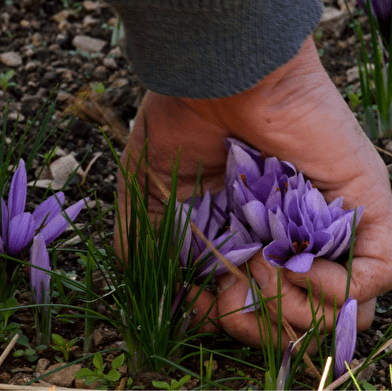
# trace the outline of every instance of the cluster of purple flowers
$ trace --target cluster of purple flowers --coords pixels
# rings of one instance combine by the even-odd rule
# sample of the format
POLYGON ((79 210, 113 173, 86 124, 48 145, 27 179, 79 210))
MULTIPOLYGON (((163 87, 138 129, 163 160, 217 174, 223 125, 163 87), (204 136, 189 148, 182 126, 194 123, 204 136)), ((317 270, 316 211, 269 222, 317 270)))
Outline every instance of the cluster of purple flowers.
MULTIPOLYGON (((212 243, 216 248, 221 244, 220 253, 237 267, 245 262, 262 248, 264 258, 273 266, 284 267, 296 272, 308 272, 315 257, 323 257, 333 261, 349 250, 355 210, 346 210, 343 206, 343 198, 341 197, 328 204, 318 189, 314 187, 310 181, 305 179, 303 173, 299 173, 291 163, 272 158, 263 159, 260 152, 235 139, 227 139, 228 156, 226 171, 226 189, 212 197, 208 190, 202 198, 197 198, 191 213, 191 218, 196 225, 212 243)), ((206 253, 206 245, 192 233, 188 226, 181 259, 185 267, 191 248, 193 252, 193 258, 196 263, 206 253)), ((210 273, 218 261, 215 276, 227 271, 226 267, 212 255, 199 270, 199 278, 204 278, 210 273)), ((189 209, 190 199, 183 204, 181 221, 185 223, 185 216, 189 209)), ((358 207, 356 220, 357 225, 365 207, 358 207)))
MULTIPOLYGON (((239 266, 251 258, 261 248, 264 257, 272 266, 286 268, 299 273, 307 272, 311 267, 315 257, 322 257, 334 261, 350 249, 355 209, 348 210, 343 207, 343 197, 338 198, 328 204, 318 189, 289 163, 273 158, 264 158, 260 152, 235 139, 225 140, 228 153, 225 180, 226 188, 214 196, 207 190, 202 198, 195 199, 190 218, 205 236, 220 253, 235 266, 239 266)), ((337 319, 336 340, 335 378, 346 371, 344 361, 351 362, 355 348, 357 301, 351 298, 343 306, 337 319)), ((205 278, 215 269, 214 275, 218 275, 227 271, 226 266, 206 248, 206 244, 193 233, 188 225, 180 259, 184 267, 189 266, 189 258, 192 253, 191 263, 197 267, 197 275, 199 279, 205 278)), ((178 203, 179 212, 177 218, 183 228, 190 205, 190 199, 182 204, 178 203)), ((249 287, 243 312, 253 311, 260 306, 254 303, 252 291, 249 287)), ((364 207, 357 207, 356 224, 360 221, 364 207)), ((252 285, 256 283, 252 277, 252 285)))
POLYGON ((30 263, 34 266, 38 266, 41 270, 34 267, 30 268, 31 285, 38 303, 42 303, 42 283, 44 292, 48 292, 50 277, 43 269, 50 271, 49 257, 46 246, 58 237, 69 226, 69 221, 73 221, 77 216, 87 201, 83 199, 62 212, 62 207, 64 203, 65 199, 64 193, 58 192, 39 205, 33 213, 25 212, 27 189, 27 177, 24 160, 20 159, 18 168, 14 174, 12 179, 7 203, 1 197, 1 220, 0 253, 15 256, 23 254, 30 248, 30 263))

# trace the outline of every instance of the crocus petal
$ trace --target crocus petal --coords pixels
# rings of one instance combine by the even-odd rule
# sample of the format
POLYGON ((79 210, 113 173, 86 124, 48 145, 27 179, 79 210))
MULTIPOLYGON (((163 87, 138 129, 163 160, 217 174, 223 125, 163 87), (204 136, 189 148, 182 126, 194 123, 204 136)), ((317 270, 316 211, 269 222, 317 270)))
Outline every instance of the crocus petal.
MULTIPOLYGON (((250 287, 249 286, 248 290, 244 305, 245 308, 243 309, 242 314, 244 314, 248 312, 254 312, 254 311, 259 309, 260 307, 260 303, 257 298, 258 298, 255 288, 253 288, 253 293, 252 292, 252 288, 250 287), (256 303, 255 303, 253 295, 254 294, 255 295, 256 303)), ((251 283, 253 287, 258 284, 256 281, 252 276, 251 283)))
POLYGON ((10 221, 9 225, 8 240, 5 240, 6 245, 8 253, 13 255, 19 253, 26 248, 33 238, 34 236, 34 219, 30 213, 23 213, 16 216, 10 221))
POLYGON ((205 193, 202 201, 198 209, 198 212, 196 217, 194 220, 195 225, 200 229, 200 231, 204 233, 206 230, 207 225, 210 219, 211 211, 211 204, 212 198, 209 189, 207 189, 205 193))
POLYGON ((50 244, 54 240, 69 226, 69 222, 64 216, 65 213, 70 221, 74 220, 80 212, 83 207, 88 200, 88 198, 81 200, 75 204, 66 209, 65 211, 58 214, 54 217, 51 220, 40 232, 40 233, 45 241, 46 245, 50 244))
MULTIPOLYGON (((185 234, 182 248, 180 254, 180 260, 183 266, 187 266, 187 265, 192 237, 192 234, 190 224, 188 224, 185 234)), ((187 213, 184 209, 184 205, 182 205, 183 209, 180 211, 181 205, 182 204, 178 203, 178 210, 175 218, 176 230, 179 229, 179 240, 183 234, 183 231, 185 224, 187 213), (178 227, 179 223, 182 226, 178 227), (181 217, 181 223, 180 220, 180 215, 181 217)))
POLYGON ((286 262, 292 254, 289 244, 290 244, 288 240, 274 240, 263 249, 263 256, 272 266, 279 267, 277 266, 284 267, 286 262))
POLYGON ((2 238, 3 236, 5 242, 7 234, 8 226, 8 209, 5 202, 3 198, 1 196, 1 210, 2 228, 2 238))
POLYGON ((231 247, 234 248, 242 245, 251 243, 252 239, 250 234, 243 224, 239 221, 233 213, 230 213, 230 230, 229 228, 230 233, 234 233, 230 243, 231 247))
POLYGON ((270 229, 271 231, 271 235, 274 240, 285 240, 285 242, 288 238, 287 230, 288 222, 286 217, 283 213, 279 207, 274 214, 270 209, 268 212, 268 216, 270 229))
POLYGON ((258 236, 260 237, 261 241, 266 242, 270 241, 272 238, 269 226, 265 208, 263 204, 259 200, 251 201, 243 206, 243 210, 245 217, 249 224, 258 236))
POLYGON ((292 341, 291 340, 284 354, 277 378, 276 385, 276 389, 279 390, 284 390, 290 373, 291 353, 294 347, 294 342, 292 341))
POLYGON ((313 221, 315 231, 321 230, 329 226, 332 222, 331 216, 326 202, 323 196, 318 189, 313 189, 303 196, 307 211, 308 211, 310 219, 313 221))
MULTIPOLYGON (((35 295, 36 300, 38 304, 46 303, 48 295, 44 295, 42 298, 42 292, 49 292, 50 276, 46 272, 35 267, 30 267, 30 275, 31 287, 35 295)), ((43 237, 39 234, 34 237, 33 244, 31 250, 30 264, 33 266, 37 266, 41 268, 49 271, 51 270, 49 257, 43 237)))
POLYGON ((45 220, 45 225, 49 223, 57 214, 61 212, 65 199, 65 196, 63 192, 58 192, 50 197, 39 205, 32 214, 34 218, 35 222, 35 229, 37 230, 45 220))
POLYGON ((8 201, 9 219, 11 219, 17 215, 23 213, 25 208, 27 188, 27 178, 24 160, 20 159, 18 168, 14 174, 13 178, 11 183, 9 196, 8 201))
POLYGON ((345 363, 346 361, 349 366, 353 358, 356 344, 357 332, 357 301, 351 297, 343 305, 338 315, 336 324, 335 339, 335 352, 334 375, 335 380, 347 371, 345 363))
POLYGON ((285 267, 290 270, 299 273, 304 273, 310 270, 311 267, 315 256, 314 254, 308 252, 305 252, 292 256, 289 260, 285 262, 284 267, 285 267))
POLYGON ((228 216, 226 212, 227 208, 227 195, 225 189, 214 195, 212 202, 212 208, 211 217, 210 221, 208 225, 208 229, 205 233, 207 238, 211 238, 211 239, 215 238, 218 232, 224 225, 228 218, 228 216))
POLYGON ((0 253, 4 253, 3 254, 5 253, 4 247, 4 243, 1 237, 0 238, 0 253))
POLYGON ((327 232, 323 231, 318 231, 320 232, 316 232, 311 235, 312 241, 312 251, 317 257, 320 256, 324 256, 332 247, 334 243, 334 240, 333 235, 327 232))
MULTIPOLYGON (((237 267, 241 265, 248 260, 261 249, 262 246, 261 243, 252 243, 234 249, 226 253, 221 254, 232 264, 237 267)), ((224 263, 220 260, 213 256, 207 263, 206 265, 202 267, 200 273, 197 278, 201 279, 206 278, 213 269, 216 263, 219 263, 214 273, 214 277, 215 276, 222 274, 228 271, 228 270, 224 263)), ((218 249, 219 253, 221 251, 218 249)))
POLYGON ((346 226, 341 228, 343 229, 341 230, 342 234, 343 235, 334 241, 334 245, 332 247, 326 255, 327 258, 331 260, 335 260, 341 255, 347 251, 350 247, 351 241, 351 228, 347 222, 346 226))

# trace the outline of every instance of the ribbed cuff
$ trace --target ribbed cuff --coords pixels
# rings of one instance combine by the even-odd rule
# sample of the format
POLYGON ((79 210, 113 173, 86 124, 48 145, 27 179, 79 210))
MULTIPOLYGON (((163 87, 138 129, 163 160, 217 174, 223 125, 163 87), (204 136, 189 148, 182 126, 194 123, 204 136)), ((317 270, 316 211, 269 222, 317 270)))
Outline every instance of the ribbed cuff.
POLYGON ((233 95, 252 87, 267 75, 293 58, 321 18, 323 8, 320 0, 189 0, 110 0, 122 19, 126 35, 126 51, 135 72, 150 90, 164 95, 195 98, 215 98, 233 95))

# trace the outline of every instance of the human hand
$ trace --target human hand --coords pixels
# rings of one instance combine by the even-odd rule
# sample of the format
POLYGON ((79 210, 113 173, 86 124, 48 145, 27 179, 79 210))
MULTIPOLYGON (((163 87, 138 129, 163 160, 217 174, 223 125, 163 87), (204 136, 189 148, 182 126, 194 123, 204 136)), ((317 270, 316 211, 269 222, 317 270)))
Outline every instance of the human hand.
MULTIPOLYGON (((350 292, 358 302, 358 329, 362 330, 370 325, 374 315, 375 297, 391 289, 392 275, 391 257, 392 215, 391 195, 387 173, 384 165, 322 67, 312 40, 308 38, 297 56, 284 66, 272 73, 252 89, 231 97, 211 100, 201 100, 172 98, 148 93, 143 103, 149 130, 149 153, 153 170, 159 174, 170 188, 170 155, 175 157, 181 144, 181 159, 179 173, 178 198, 189 196, 192 192, 200 157, 203 157, 203 185, 214 193, 224 186, 223 177, 227 155, 222 142, 225 137, 235 137, 277 159, 290 161, 309 178, 329 202, 343 195, 345 208, 365 205, 365 210, 356 232, 357 238, 355 246, 350 292)), ((323 293, 327 332, 332 329, 334 300, 335 295, 339 309, 343 305, 347 276, 347 266, 320 258, 315 260, 309 272, 300 274, 283 269, 281 273, 283 315, 299 334, 309 328, 311 317, 306 280, 308 276, 316 307, 323 293)), ((232 336, 251 346, 261 346, 255 313, 223 315, 244 306, 247 286, 228 273, 218 278, 219 289, 217 313, 221 316, 220 324, 232 336)), ((258 254, 249 262, 249 266, 265 297, 276 296, 277 271, 258 254)), ((139 114, 129 145, 137 155, 144 141, 141 119, 139 114)), ((152 187, 153 212, 161 211, 161 195, 158 189, 152 187)), ((272 320, 276 322, 273 309, 276 304, 269 302, 272 320)), ((284 345, 288 344, 288 336, 284 333, 284 345)), ((121 181, 120 177, 120 204, 121 208, 121 181)))

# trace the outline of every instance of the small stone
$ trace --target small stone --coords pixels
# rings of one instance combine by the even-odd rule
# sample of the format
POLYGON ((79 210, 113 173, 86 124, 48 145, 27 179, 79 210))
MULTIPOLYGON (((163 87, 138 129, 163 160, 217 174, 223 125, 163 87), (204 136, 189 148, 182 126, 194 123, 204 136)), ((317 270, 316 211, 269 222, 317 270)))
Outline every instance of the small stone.
POLYGON ((94 78, 101 80, 102 80, 106 79, 108 71, 106 67, 102 65, 100 65, 94 70, 93 74, 94 78))
POLYGON ((127 79, 123 78, 118 78, 120 79, 116 79, 109 87, 109 89, 120 89, 120 88, 124 87, 129 84, 129 81, 127 79))
POLYGON ((117 64, 114 58, 110 57, 109 58, 105 58, 103 61, 103 65, 109 69, 114 70, 118 68, 117 64))
POLYGON ((94 329, 93 336, 94 346, 99 346, 103 344, 103 343, 107 343, 111 341, 116 339, 118 336, 117 332, 106 327, 102 327, 104 328, 100 328, 94 329))
POLYGON ((19 123, 24 121, 25 120, 25 116, 24 118, 23 114, 15 112, 10 112, 12 113, 9 113, 7 118, 10 120, 16 121, 18 118, 18 121, 19 123))
POLYGON ((83 22, 83 26, 86 27, 91 27, 95 26, 99 24, 99 20, 94 18, 89 15, 88 15, 84 17, 83 22))
POLYGON ((86 379, 75 379, 75 388, 78 389, 98 389, 99 386, 102 385, 98 380, 89 385, 86 385, 84 384, 86 379))
MULTIPOLYGON (((48 376, 44 378, 45 381, 60 387, 72 387, 73 382, 75 379, 74 374, 82 368, 82 366, 78 364, 74 364, 64 369, 60 370, 55 373, 48 376)), ((59 363, 51 366, 47 368, 48 369, 42 373, 46 373, 59 368, 65 365, 65 363, 59 363)))
POLYGON ((52 19, 58 23, 65 21, 68 17, 70 15, 70 11, 68 10, 64 10, 52 16, 52 19))
POLYGON ((121 58, 122 57, 122 53, 120 47, 118 46, 110 50, 109 55, 109 56, 117 58, 121 58))
POLYGON ((323 15, 319 24, 320 28, 327 33, 336 39, 340 38, 342 33, 346 27, 350 19, 350 17, 346 9, 340 10, 330 6, 326 6, 324 9, 323 15))
POLYGON ((354 66, 346 71, 347 81, 350 84, 355 81, 359 79, 359 70, 358 66, 354 66))
POLYGON ((43 40, 42 35, 39 33, 37 32, 33 34, 31 38, 32 39, 32 43, 34 47, 38 47, 42 44, 43 40))
POLYGON ((21 386, 34 379, 35 378, 31 375, 25 373, 19 372, 21 373, 17 373, 12 379, 9 384, 13 385, 17 385, 21 386))
POLYGON ((97 10, 105 5, 98 1, 94 1, 86 0, 87 1, 83 1, 82 6, 88 11, 93 11, 97 10))
POLYGON ((390 151, 388 152, 392 152, 392 140, 386 140, 383 146, 385 150, 390 151))
POLYGON ((31 72, 37 69, 38 65, 37 63, 33 61, 29 61, 25 66, 25 71, 30 72, 31 72))
POLYGON ((49 367, 50 363, 50 361, 48 359, 44 358, 40 359, 39 359, 37 363, 36 370, 38 372, 40 372, 47 369, 49 367))
POLYGON ((30 28, 31 24, 28 20, 23 19, 23 20, 20 21, 20 25, 25 28, 30 28))
POLYGON ((89 37, 90 36, 82 35, 77 35, 73 38, 72 43, 72 45, 77 49, 90 53, 101 52, 105 45, 106 47, 107 42, 103 40, 89 37))
POLYGON ((72 98, 72 94, 69 93, 65 91, 61 90, 59 92, 58 90, 57 97, 58 101, 62 102, 67 101, 67 100, 72 98))
POLYGON ((18 53, 14 52, 7 52, 0 54, 0 61, 5 65, 11 67, 17 67, 21 65, 22 65, 22 59, 20 55, 18 53))
POLYGON ((375 335, 375 339, 379 340, 379 339, 383 338, 383 334, 380 330, 376 330, 375 335))

